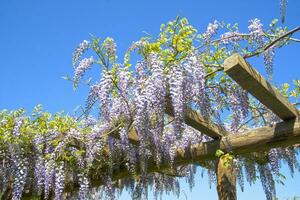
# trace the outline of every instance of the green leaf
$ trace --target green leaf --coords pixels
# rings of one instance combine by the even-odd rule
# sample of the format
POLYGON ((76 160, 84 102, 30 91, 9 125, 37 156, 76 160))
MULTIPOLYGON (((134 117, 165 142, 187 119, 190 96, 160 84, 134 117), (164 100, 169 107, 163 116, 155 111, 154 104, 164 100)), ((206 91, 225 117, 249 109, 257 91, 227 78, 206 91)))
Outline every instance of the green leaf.
POLYGON ((224 153, 223 151, 218 149, 215 154, 217 157, 220 157, 225 154, 224 153))

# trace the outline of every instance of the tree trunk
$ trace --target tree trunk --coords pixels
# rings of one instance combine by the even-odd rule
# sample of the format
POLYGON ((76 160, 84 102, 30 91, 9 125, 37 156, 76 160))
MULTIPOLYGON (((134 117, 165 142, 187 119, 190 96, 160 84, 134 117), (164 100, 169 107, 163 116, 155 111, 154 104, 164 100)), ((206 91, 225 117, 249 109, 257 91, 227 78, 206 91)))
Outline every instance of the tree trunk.
POLYGON ((224 159, 220 158, 218 160, 216 172, 217 176, 217 188, 219 200, 235 200, 237 199, 236 194, 236 175, 235 171, 232 166, 225 166, 224 163, 224 159))

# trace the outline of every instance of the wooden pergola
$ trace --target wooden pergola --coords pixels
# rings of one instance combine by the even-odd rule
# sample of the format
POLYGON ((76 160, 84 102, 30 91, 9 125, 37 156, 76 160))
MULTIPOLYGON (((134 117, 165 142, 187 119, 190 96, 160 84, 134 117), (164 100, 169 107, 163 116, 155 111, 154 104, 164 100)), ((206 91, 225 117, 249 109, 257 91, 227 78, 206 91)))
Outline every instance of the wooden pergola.
MULTIPOLYGON (((187 149, 177 149, 177 155, 174 161, 174 166, 179 166, 196 163, 206 160, 216 159, 215 153, 218 149, 227 152, 229 151, 235 154, 244 154, 253 152, 264 151, 277 147, 285 147, 300 143, 300 131, 299 114, 297 108, 292 105, 287 99, 248 63, 243 57, 238 54, 234 54, 224 61, 223 66, 225 72, 244 89, 256 98, 279 117, 283 121, 272 126, 267 126, 250 130, 240 134, 229 134, 219 126, 206 121, 195 111, 187 107, 185 118, 185 123, 204 134, 213 138, 214 140, 197 144, 192 146, 187 149)), ((217 189, 220 200, 232 200, 237 199, 236 194, 236 177, 233 169, 224 166, 221 159, 219 159, 216 171, 217 177, 217 189)), ((158 167, 153 159, 148 168, 149 173, 154 172, 165 171, 171 167, 167 163, 163 164, 158 167)), ((113 179, 116 180, 130 176, 129 172, 125 168, 113 174, 113 179)), ((129 140, 132 144, 139 144, 139 140, 136 131, 132 129, 128 136, 129 140)), ((169 102, 166 107, 165 113, 173 117, 173 109, 169 102)), ((118 132, 114 131, 111 136, 119 138, 118 132)), ((93 184, 98 185, 100 182, 93 180, 93 184)))
MULTIPOLYGON (((248 63, 239 54, 235 54, 225 60, 223 64, 224 71, 244 89, 254 96, 263 104, 278 116, 283 121, 272 126, 267 126, 250 130, 239 134, 229 134, 222 128, 216 124, 207 121, 197 112, 190 108, 187 108, 185 116, 185 124, 212 138, 214 140, 193 145, 186 149, 177 149, 177 154, 174 161, 174 167, 200 163, 207 160, 214 160, 218 159, 218 163, 216 171, 217 177, 217 189, 220 200, 233 200, 237 199, 236 192, 236 177, 234 169, 224 166, 222 159, 216 157, 215 154, 218 149, 227 152, 240 155, 253 152, 264 151, 277 147, 285 147, 300 143, 300 131, 299 114, 297 108, 292 105, 287 99, 248 63)), ((157 172, 163 172, 170 169, 170 164, 166 163, 162 163, 158 167, 154 159, 148 161, 148 173, 157 172)), ((131 176, 126 167, 113 171, 113 180, 123 179, 131 176)), ((139 145, 139 139, 137 134, 133 128, 128 134, 129 142, 135 145, 139 145)), ((97 186, 102 184, 101 177, 91 177, 91 182, 92 186, 97 186)), ((167 103, 165 112, 167 115, 174 116, 171 104, 167 103)), ((113 131, 111 131, 110 136, 120 138, 117 128, 113 131)))

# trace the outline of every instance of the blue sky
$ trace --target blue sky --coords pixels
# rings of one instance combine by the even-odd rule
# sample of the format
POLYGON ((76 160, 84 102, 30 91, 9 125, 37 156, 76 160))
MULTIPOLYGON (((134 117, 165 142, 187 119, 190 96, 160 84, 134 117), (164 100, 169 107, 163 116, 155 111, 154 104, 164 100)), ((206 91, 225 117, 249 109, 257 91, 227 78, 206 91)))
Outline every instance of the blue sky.
MULTIPOLYGON (((37 104, 43 104, 46 110, 52 112, 64 110, 70 113, 78 105, 83 103, 87 92, 82 86, 78 92, 74 92, 71 84, 60 77, 72 73, 71 61, 72 53, 77 44, 85 39, 89 39, 89 33, 103 38, 109 36, 113 37, 116 41, 118 46, 118 54, 121 58, 129 44, 144 35, 142 30, 154 35, 158 33, 160 24, 173 19, 178 15, 187 17, 191 23, 201 32, 205 30, 208 23, 217 20, 233 23, 238 22, 241 28, 245 30, 250 19, 260 18, 266 27, 273 18, 279 18, 279 0, 254 0, 250 1, 232 0, 214 0, 208 1, 184 0, 154 0, 150 1, 138 0, 117 1, 113 0, 88 0, 84 1, 74 0, 53 0, 49 1, 35 0, 22 1, 12 0, 0 0, 0 7, 0 86, 0 109, 15 109, 23 107, 30 111, 37 104)), ((291 82, 292 79, 299 78, 300 72, 300 62, 299 58, 300 44, 294 44, 279 50, 275 59, 274 81, 278 84, 285 82, 291 82)), ((188 199, 216 199, 216 190, 208 188, 207 180, 197 178, 195 189, 191 193, 184 185, 183 189, 187 193, 188 199)), ((300 0, 289 0, 286 18, 286 25, 292 28, 300 25, 300 0)), ((300 178, 299 172, 292 180, 285 169, 284 171, 288 178, 285 187, 278 187, 278 196, 282 198, 300 194, 297 189, 297 182, 300 178)), ((247 187, 244 193, 239 192, 240 199, 265 199, 260 183, 252 187, 247 187)), ((262 61, 255 61, 256 67, 262 72, 262 61)), ((129 199, 125 193, 120 199, 129 199)), ((163 199, 174 199, 174 196, 168 196, 163 199)), ((184 195, 179 198, 184 200, 184 195)), ((299 33, 294 35, 300 37, 299 33)))

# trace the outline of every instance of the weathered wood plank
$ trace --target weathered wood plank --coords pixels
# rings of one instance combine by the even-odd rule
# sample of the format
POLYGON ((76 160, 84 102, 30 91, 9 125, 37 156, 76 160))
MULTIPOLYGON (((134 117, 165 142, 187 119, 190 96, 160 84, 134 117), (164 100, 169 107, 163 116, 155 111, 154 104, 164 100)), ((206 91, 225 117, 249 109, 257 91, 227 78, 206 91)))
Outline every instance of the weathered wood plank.
MULTIPOLYGON (((212 123, 208 122, 199 114, 195 111, 190 108, 186 108, 185 118, 185 122, 188 126, 192 127, 197 130, 206 135, 211 137, 215 139, 217 138, 221 138, 223 136, 227 135, 227 133, 222 127, 212 123)), ((173 111, 173 109, 170 100, 168 100, 167 103, 165 113, 171 116, 174 116, 173 111)))
POLYGON ((283 120, 287 120, 291 119, 296 118, 299 114, 296 108, 289 102, 287 98, 280 94, 278 90, 275 88, 248 63, 247 63, 243 57, 238 54, 235 54, 228 58, 224 62, 224 71, 242 87, 250 93, 255 97, 263 104, 275 113, 279 117, 283 120))
MULTIPOLYGON (((199 144, 191 147, 192 156, 193 160, 199 160, 208 158, 209 156, 213 156, 215 152, 219 149, 223 151, 230 151, 236 154, 242 154, 255 152, 268 150, 272 148, 279 147, 283 148, 289 146, 300 143, 300 123, 298 119, 294 119, 292 120, 286 121, 278 123, 272 127, 268 126, 250 130, 242 134, 231 134, 222 138, 222 139, 199 144)), ((183 158, 187 160, 184 155, 184 150, 178 159, 183 158)))

